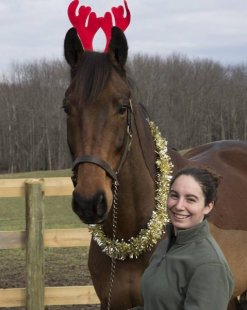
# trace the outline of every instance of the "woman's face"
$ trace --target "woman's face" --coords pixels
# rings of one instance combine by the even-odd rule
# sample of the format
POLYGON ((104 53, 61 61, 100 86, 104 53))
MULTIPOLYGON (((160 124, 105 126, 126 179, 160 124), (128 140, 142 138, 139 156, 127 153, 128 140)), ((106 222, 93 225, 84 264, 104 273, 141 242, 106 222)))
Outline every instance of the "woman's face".
POLYGON ((213 203, 209 203, 208 205, 205 205, 205 198, 202 190, 200 185, 192 176, 186 175, 180 175, 174 182, 171 187, 169 195, 167 201, 167 208, 169 217, 175 229, 185 229, 190 228, 198 224, 203 220, 204 216, 208 214, 213 208, 213 203))

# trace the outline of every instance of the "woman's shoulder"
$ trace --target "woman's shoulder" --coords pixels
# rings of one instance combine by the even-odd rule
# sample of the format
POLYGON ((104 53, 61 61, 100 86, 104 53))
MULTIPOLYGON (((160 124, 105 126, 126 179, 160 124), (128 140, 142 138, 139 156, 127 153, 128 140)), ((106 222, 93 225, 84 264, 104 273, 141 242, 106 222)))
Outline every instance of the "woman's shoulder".
POLYGON ((211 234, 210 234, 202 240, 195 242, 194 247, 194 253, 195 253, 194 257, 197 261, 197 265, 210 264, 223 265, 227 268, 229 269, 228 264, 224 255, 221 249, 211 234))
POLYGON ((211 255, 211 259, 217 262, 221 263, 221 262, 225 263, 226 261, 226 259, 223 252, 218 244, 212 235, 210 234, 206 240, 208 244, 208 248, 210 249, 211 255))

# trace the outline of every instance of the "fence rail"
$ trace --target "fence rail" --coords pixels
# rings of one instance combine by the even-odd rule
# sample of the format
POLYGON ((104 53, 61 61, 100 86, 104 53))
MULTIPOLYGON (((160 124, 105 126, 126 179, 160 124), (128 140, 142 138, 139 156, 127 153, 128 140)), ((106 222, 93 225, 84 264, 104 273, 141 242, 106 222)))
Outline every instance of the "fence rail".
POLYGON ((99 300, 92 286, 74 286, 52 287, 44 287, 44 247, 68 247, 89 246, 90 238, 90 234, 86 228, 76 229, 44 229, 44 196, 62 196, 71 195, 72 190, 72 186, 70 178, 44 178, 42 179, 4 179, 0 180, 0 197, 21 197, 25 196, 26 206, 26 231, 0 231, 0 249, 9 249, 26 248, 26 267, 27 271, 26 288, 20 288, 0 289, 0 307, 21 307, 25 306, 27 310, 44 310, 45 305, 98 304, 99 300))
MULTIPOLYGON (((92 286, 66 286, 64 287, 45 287, 44 300, 44 305, 76 305, 97 304, 99 303, 98 299, 92 286)), ((26 293, 26 288, 13 288, 11 289, 0 289, 0 307, 25 307, 27 298, 26 293)), ((31 310, 36 310, 37 308, 36 306, 31 310)))
POLYGON ((52 178, 30 179, 0 179, 0 197, 25 197, 25 185, 27 182, 30 183, 40 182, 42 185, 42 189, 45 196, 64 196, 71 195, 73 188, 70 178, 66 177, 60 177, 56 178, 52 178))
MULTIPOLYGON (((91 237, 90 234, 86 228, 79 228, 75 229, 50 229, 44 230, 44 246, 49 248, 68 247, 80 247, 89 246, 90 241, 91 237)), ((26 248, 26 239, 27 231, 0 231, 0 249, 9 249, 26 248)))

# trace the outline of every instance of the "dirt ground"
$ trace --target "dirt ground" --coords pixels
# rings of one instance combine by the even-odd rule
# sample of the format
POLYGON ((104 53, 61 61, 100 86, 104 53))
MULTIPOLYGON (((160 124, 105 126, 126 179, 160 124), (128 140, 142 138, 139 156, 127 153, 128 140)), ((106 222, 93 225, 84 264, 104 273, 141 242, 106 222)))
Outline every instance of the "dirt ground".
MULTIPOLYGON (((47 249, 45 252, 45 286, 59 286, 82 285, 92 285, 91 280, 87 266, 87 248, 61 248, 57 249, 47 249)), ((25 287, 25 250, 1 250, 0 255, 0 288, 18 288, 25 287)), ((69 306, 46 306, 44 310, 98 310, 100 309, 99 305, 73 305, 69 306)), ((25 310, 25 308, 19 307, 17 308, 0 308, 2 310, 25 310)))
MULTIPOLYGON (((60 248, 56 249, 45 249, 45 286, 59 286, 82 285, 92 285, 90 276, 87 265, 88 248, 60 248)), ((18 288, 25 287, 25 250, 0 250, 0 288, 18 288)), ((70 306, 46 306, 45 310, 100 310, 100 305, 72 305, 70 306)), ((25 308, 18 307, 20 308, 0 308, 2 310, 25 310, 25 308)), ((247 302, 245 302, 242 309, 247 310, 247 302)))

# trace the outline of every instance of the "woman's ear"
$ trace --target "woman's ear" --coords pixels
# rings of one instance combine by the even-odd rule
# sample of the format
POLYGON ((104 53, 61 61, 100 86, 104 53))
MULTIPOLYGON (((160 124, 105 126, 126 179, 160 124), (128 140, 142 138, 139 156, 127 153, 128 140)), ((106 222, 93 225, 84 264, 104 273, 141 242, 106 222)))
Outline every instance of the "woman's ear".
POLYGON ((214 206, 214 202, 210 202, 209 204, 204 207, 204 215, 208 215, 212 210, 214 206))

